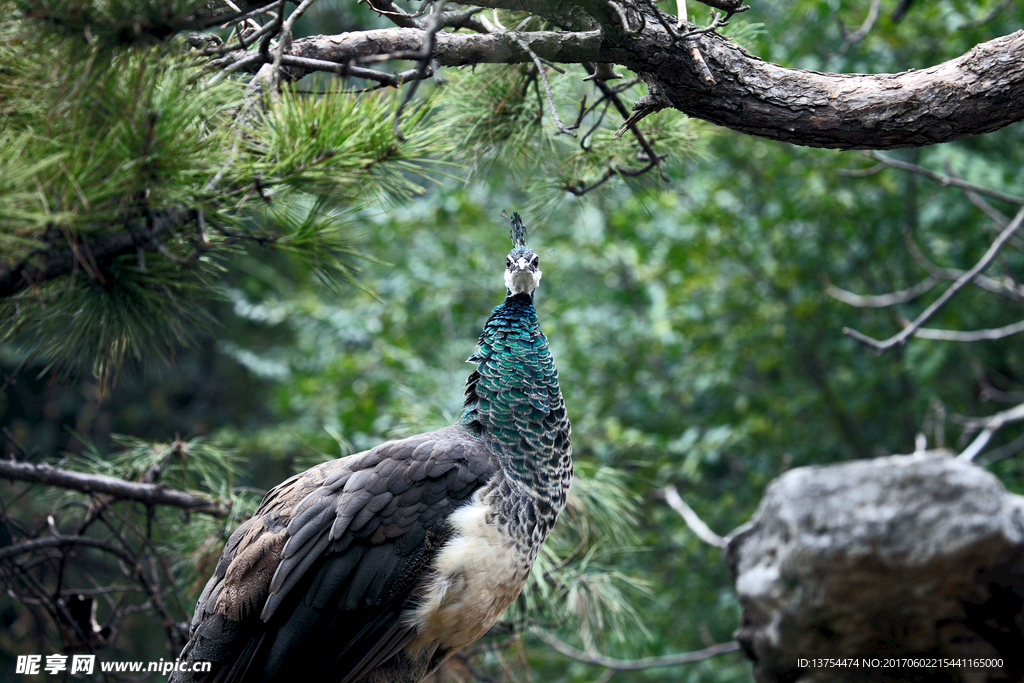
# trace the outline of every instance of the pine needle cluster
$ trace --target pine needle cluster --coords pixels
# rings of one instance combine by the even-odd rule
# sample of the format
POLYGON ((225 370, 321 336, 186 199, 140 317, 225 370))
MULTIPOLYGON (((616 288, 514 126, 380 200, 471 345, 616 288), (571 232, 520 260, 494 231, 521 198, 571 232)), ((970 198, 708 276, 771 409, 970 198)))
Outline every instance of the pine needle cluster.
POLYGON ((243 79, 211 77, 181 34, 208 21, 206 3, 184 0, 168 3, 43 0, 1 3, 0 42, 0 216, 0 341, 16 344, 25 360, 40 358, 64 375, 91 371, 107 383, 123 365, 141 366, 153 359, 171 360, 178 349, 192 344, 213 323, 206 308, 234 254, 247 247, 269 247, 311 263, 327 282, 351 278, 358 253, 351 243, 352 209, 422 193, 420 179, 434 170, 423 162, 445 155, 446 145, 426 106, 412 107, 402 121, 403 137, 392 126, 393 96, 355 96, 334 89, 321 93, 284 92, 273 99, 247 95, 243 79))
MULTIPOLYGON (((616 129, 623 119, 611 100, 616 98, 627 107, 643 94, 643 87, 633 79, 634 85, 617 86, 616 80, 606 83, 610 94, 581 81, 578 74, 560 73, 545 66, 545 72, 560 119, 575 136, 560 132, 554 121, 544 82, 535 64, 517 65, 481 65, 452 72, 435 105, 443 114, 449 137, 455 141, 456 157, 482 173, 497 162, 514 172, 539 211, 559 203, 567 193, 597 185, 605 175, 634 183, 634 177, 648 183, 656 182, 658 172, 640 172, 648 164, 649 152, 632 132, 615 138, 616 129)), ((699 155, 707 134, 704 126, 675 112, 664 115, 654 114, 637 123, 635 128, 667 165, 699 155)), ((616 66, 629 79, 629 71, 616 66)))
POLYGON ((589 649, 608 642, 633 649, 638 645, 637 633, 646 635, 646 629, 636 606, 638 597, 649 591, 643 582, 614 569, 622 554, 635 552, 638 544, 638 504, 624 483, 622 473, 612 468, 592 466, 581 461, 576 466, 577 471, 565 510, 542 549, 519 602, 509 615, 531 627, 556 633, 589 649))

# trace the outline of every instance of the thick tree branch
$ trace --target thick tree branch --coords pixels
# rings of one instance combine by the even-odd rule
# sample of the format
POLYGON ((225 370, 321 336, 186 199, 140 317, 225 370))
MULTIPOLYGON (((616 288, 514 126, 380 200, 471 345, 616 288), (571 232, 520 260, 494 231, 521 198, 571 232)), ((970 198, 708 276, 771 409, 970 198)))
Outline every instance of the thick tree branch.
POLYGON ((227 515, 228 511, 222 503, 181 491, 169 489, 153 484, 132 482, 108 476, 71 471, 44 464, 36 464, 0 459, 0 478, 57 486, 87 493, 101 493, 154 505, 166 505, 220 517, 227 515))
MULTIPOLYGON (((581 61, 593 61, 608 50, 603 44, 600 31, 573 32, 538 31, 517 33, 501 32, 486 34, 455 34, 442 31, 437 33, 433 54, 439 64, 445 66, 460 66, 481 63, 525 63, 534 61, 531 52, 542 58, 554 62, 573 63, 581 61)), ((425 30, 410 28, 389 28, 327 36, 315 36, 295 41, 291 54, 341 63, 381 61, 381 57, 389 58, 413 59, 423 51, 428 34, 425 30)), ((618 57, 628 54, 619 50, 610 50, 618 57)))
MULTIPOLYGON (((636 71, 649 87, 645 105, 652 109, 673 107, 689 115, 745 133, 812 147, 886 149, 928 145, 993 131, 1024 118, 1024 30, 979 45, 962 56, 939 65, 895 74, 831 74, 786 68, 755 58, 716 33, 698 33, 680 41, 652 17, 637 34, 620 41, 607 30, 473 34, 439 32, 433 55, 442 67, 485 63, 522 63, 534 60, 531 52, 542 59, 564 63, 598 62, 622 64, 636 71), (697 46, 705 64, 697 64, 691 54, 697 46), (708 83, 703 67, 709 69, 715 82, 708 83)), ((338 64, 370 63, 422 54, 428 33, 420 28, 395 28, 312 37, 296 41, 289 54, 338 64)))
POLYGON ((624 64, 640 72, 653 94, 660 95, 665 106, 672 106, 693 116, 745 133, 816 147, 885 149, 929 145, 992 131, 1024 118, 1024 32, 1020 31, 977 46, 963 56, 933 67, 896 74, 866 75, 827 74, 784 68, 755 58, 718 35, 697 36, 700 50, 718 85, 708 88, 696 70, 675 50, 665 48, 638 56, 642 59, 624 64))

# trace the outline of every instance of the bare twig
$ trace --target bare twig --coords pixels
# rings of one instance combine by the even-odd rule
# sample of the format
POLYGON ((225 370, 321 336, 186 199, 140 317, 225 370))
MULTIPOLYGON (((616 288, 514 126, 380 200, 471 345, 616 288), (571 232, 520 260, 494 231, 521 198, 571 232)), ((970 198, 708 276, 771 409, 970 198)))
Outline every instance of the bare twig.
POLYGON ((1012 4, 1014 0, 1003 0, 986 15, 978 19, 962 24, 958 30, 971 30, 992 22, 995 18, 1012 4))
POLYGON ((942 186, 954 186, 1015 204, 1024 205, 1024 198, 968 182, 957 178, 944 175, 915 164, 891 158, 877 151, 865 151, 866 155, 888 166, 909 171, 927 177, 942 186))
POLYGON ((715 85, 716 81, 707 65, 707 64, 696 45, 690 45, 690 51, 691 57, 705 83, 709 85, 715 85))
MULTIPOLYGON (((905 237, 907 248, 912 257, 918 264, 932 275, 945 280, 955 281, 964 275, 965 271, 958 269, 941 267, 933 263, 921 250, 913 239, 911 233, 907 230, 905 237)), ((1024 302, 1024 287, 1007 278, 998 279, 980 274, 975 277, 973 284, 985 290, 1017 302, 1024 302)), ((1013 239, 1019 241, 1016 235, 1013 239)))
POLYGON ((158 485, 133 482, 105 475, 82 473, 55 467, 47 464, 36 464, 0 459, 0 478, 57 486, 87 493, 100 493, 153 505, 166 505, 220 517, 227 515, 228 511, 222 503, 185 492, 166 488, 158 485))
POLYGON ((750 7, 742 4, 742 0, 697 0, 708 6, 725 11, 728 16, 748 10, 750 7))
POLYGON ((926 279, 911 287, 906 289, 881 295, 859 295, 838 287, 830 282, 825 282, 825 290, 827 294, 840 301, 856 307, 869 308, 882 308, 908 302, 931 290, 940 279, 935 275, 929 275, 926 279))
POLYGON ((887 168, 887 165, 883 163, 879 163, 865 169, 841 169, 837 171, 838 175, 845 177, 851 177, 856 178, 867 177, 874 175, 887 168))
MULTIPOLYGON (((292 46, 292 42, 293 28, 295 23, 312 4, 316 0, 302 0, 295 9, 282 24, 279 34, 277 47, 274 58, 273 67, 274 71, 273 84, 276 91, 276 86, 280 84, 280 71, 282 64, 282 59, 286 52, 290 50, 292 46)), ((281 12, 283 13, 284 9, 284 3, 282 2, 281 12)))
POLYGON ((654 0, 646 0, 646 4, 653 12, 660 25, 672 38, 678 40, 679 34, 676 29, 681 26, 682 22, 677 16, 677 22, 675 27, 672 26, 672 22, 668 21, 668 16, 659 8, 654 0))
POLYGON ((134 565, 135 559, 131 554, 105 539, 83 536, 61 535, 62 536, 33 539, 9 545, 0 549, 0 561, 22 554, 46 548, 56 548, 74 546, 94 547, 109 552, 130 565, 134 565))
POLYGON ((1015 455, 1024 450, 1024 433, 1012 441, 1004 445, 990 451, 986 455, 985 464, 989 465, 1015 455))
POLYGON ((396 25, 409 28, 421 28, 420 23, 414 20, 425 15, 427 11, 425 7, 415 14, 410 14, 399 8, 390 0, 366 0, 367 5, 374 11, 381 15, 385 16, 392 20, 396 25))
POLYGON ((716 32, 717 29, 728 25, 728 15, 721 15, 713 11, 711 17, 711 21, 706 27, 691 30, 685 33, 679 35, 679 39, 683 40, 687 40, 703 34, 716 32))
POLYGON ((273 22, 269 22, 252 33, 244 36, 239 33, 238 41, 233 43, 222 45, 212 48, 205 48, 199 52, 204 55, 222 55, 240 49, 246 49, 258 39, 274 30, 275 26, 273 22))
POLYGON ((568 135, 571 137, 576 137, 575 133, 564 125, 558 113, 547 74, 546 70, 539 57, 529 48, 527 44, 513 34, 513 38, 524 50, 528 51, 533 59, 538 71, 544 85, 546 98, 557 129, 560 133, 568 135))
POLYGON ((843 43, 837 52, 838 55, 843 55, 854 45, 862 40, 871 30, 879 15, 880 4, 880 0, 872 0, 868 13, 864 21, 860 27, 851 33, 847 33, 843 24, 839 21, 839 26, 840 30, 843 35, 843 43))
MULTIPOLYGON (((236 13, 243 14, 243 10, 231 0, 223 0, 226 5, 233 9, 236 13)), ((256 29, 260 29, 260 24, 250 17, 244 17, 245 21, 249 23, 252 28, 256 29)), ((241 21, 243 17, 240 15, 236 21, 241 21)), ((222 27, 225 27, 231 23, 236 23, 234 22, 230 22, 222 27)))
POLYGON ((600 666, 617 671, 633 671, 657 667, 674 666, 701 661, 716 656, 739 650, 739 644, 734 641, 718 644, 696 651, 664 656, 625 660, 608 657, 600 654, 584 652, 565 643, 547 632, 537 629, 531 629, 534 635, 560 653, 577 661, 600 666))
POLYGON ((940 329, 922 328, 917 331, 914 336, 918 338, 960 342, 972 342, 984 340, 992 340, 1004 338, 1024 331, 1024 320, 1004 327, 971 331, 960 331, 940 329))
MULTIPOLYGON (((624 35, 636 35, 643 27, 643 21, 637 29, 632 29, 626 13, 614 0, 606 0, 607 4, 615 10, 619 17, 622 24, 624 35)), ((643 19, 643 15, 641 13, 641 19, 643 19)))
POLYGON ((245 12, 236 16, 229 18, 227 22, 221 26, 224 27, 241 22, 257 15, 270 13, 273 8, 280 6, 279 0, 273 0, 273 1, 265 5, 245 12))
POLYGON ((844 328, 843 333, 850 336, 882 353, 891 348, 905 343, 911 336, 955 295, 991 264, 1001 249, 1019 228, 1024 220, 1024 207, 1016 215, 1012 222, 1002 231, 979 261, 955 282, 934 302, 911 323, 899 333, 884 341, 879 341, 850 328, 844 328))
POLYGON ((979 360, 975 359, 973 363, 975 374, 977 381, 980 386, 979 397, 984 400, 991 400, 1002 403, 1020 403, 1024 402, 1024 392, 1018 391, 1008 391, 1000 389, 994 386, 986 374, 982 371, 979 360))
POLYGON ((668 505, 680 515, 691 530, 704 542, 719 548, 724 548, 726 544, 724 538, 713 532, 698 516, 693 510, 680 496, 674 484, 670 484, 664 488, 665 499, 668 505))
MULTIPOLYGON (((1009 219, 1003 212, 999 210, 973 190, 961 188, 968 200, 988 216, 999 228, 1003 228, 1009 223, 1009 219)), ((964 180, 952 167, 951 164, 947 162, 944 166, 947 175, 958 180, 964 180)))
POLYGON ((981 432, 964 451, 959 454, 958 458, 970 461, 978 455, 987 444, 995 433, 1005 425, 1024 420, 1024 403, 1008 410, 997 413, 989 417, 962 421, 968 432, 978 428, 982 428, 981 432))
MULTIPOLYGON (((616 165, 609 165, 603 174, 590 184, 568 185, 563 186, 566 191, 578 196, 582 196, 602 185, 616 175, 624 177, 633 177, 641 175, 657 167, 663 179, 668 180, 660 162, 668 155, 657 153, 641 131, 632 126, 631 131, 636 138, 647 158, 647 163, 640 168, 632 169, 616 165)), ((602 91, 602 96, 591 106, 591 110, 604 102, 608 102, 614 105, 621 115, 629 121, 629 110, 618 95, 626 85, 613 88, 601 80, 596 80, 595 84, 602 91)), ((589 148, 585 144, 586 140, 593 131, 596 124, 581 138, 581 146, 586 152, 589 148)), ((596 74, 596 65, 585 63, 585 68, 592 74, 596 74)), ((625 125, 619 131, 624 131, 625 125)))

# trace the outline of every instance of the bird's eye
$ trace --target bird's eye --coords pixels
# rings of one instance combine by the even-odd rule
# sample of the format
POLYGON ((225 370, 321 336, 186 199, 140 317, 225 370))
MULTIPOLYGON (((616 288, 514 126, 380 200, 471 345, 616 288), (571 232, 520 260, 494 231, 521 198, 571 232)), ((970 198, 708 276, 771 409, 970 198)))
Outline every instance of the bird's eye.
POLYGON ((506 266, 510 268, 512 265, 512 261, 510 257, 507 257, 506 260, 506 266))
POLYGON ((532 260, 532 264, 533 266, 537 266, 539 263, 539 257, 535 255, 532 260))

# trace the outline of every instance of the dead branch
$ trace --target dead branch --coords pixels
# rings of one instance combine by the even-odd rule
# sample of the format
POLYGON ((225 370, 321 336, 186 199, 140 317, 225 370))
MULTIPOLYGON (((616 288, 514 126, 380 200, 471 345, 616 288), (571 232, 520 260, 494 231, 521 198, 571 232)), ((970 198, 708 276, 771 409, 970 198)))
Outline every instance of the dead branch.
POLYGON ((966 460, 973 460, 989 442, 993 435, 1005 425, 1024 420, 1024 403, 1013 408, 1000 412, 988 417, 961 421, 964 425, 968 433, 981 427, 981 432, 964 451, 956 457, 966 460))
POLYGON ((841 22, 839 24, 840 30, 843 36, 843 42, 836 54, 844 55, 851 47, 865 38, 873 27, 879 14, 880 4, 880 0, 872 0, 867 16, 861 26, 853 32, 848 33, 841 22))
MULTIPOLYGON (((943 268, 932 262, 921 250, 908 231, 904 234, 908 251, 915 262, 932 275, 944 280, 955 281, 962 277, 966 271, 953 268, 943 268)), ((1024 302, 1024 287, 1006 277, 999 279, 978 274, 972 283, 985 290, 1017 302, 1024 302)), ((1013 241, 1020 242, 1019 238, 1014 236, 1013 241)), ((1008 221, 1001 227, 1005 228, 1009 223, 1008 221)))
POLYGON ((1022 321, 998 328, 969 331, 961 331, 927 328, 921 328, 913 335, 917 338, 960 342, 970 342, 1001 339, 1024 331, 1024 321, 1022 321))
POLYGON ((132 482, 104 475, 83 473, 59 468, 46 464, 35 464, 9 460, 0 460, 0 478, 57 486, 86 493, 96 493, 112 495, 118 498, 133 500, 150 505, 165 505, 219 517, 227 516, 228 510, 223 503, 181 491, 165 488, 161 485, 132 482))
POLYGON ((926 279, 909 288, 895 292, 881 295, 859 295, 840 288, 829 282, 825 282, 825 291, 834 298, 844 303, 857 307, 868 308, 882 308, 908 302, 931 290, 940 279, 934 275, 929 275, 926 279))
POLYGON ((532 629, 532 633, 558 652, 577 661, 600 666, 617 671, 632 671, 665 666, 675 666, 700 661, 723 654, 739 650, 739 644, 734 641, 716 644, 700 650, 672 655, 625 660, 608 657, 600 654, 581 651, 565 643, 554 636, 538 629, 532 629))
POLYGON ((679 513, 689 528, 704 542, 719 548, 724 548, 726 544, 725 539, 712 531, 680 496, 674 484, 669 484, 664 490, 666 501, 671 508, 679 513))
MULTIPOLYGON (((437 32, 432 57, 440 66, 532 62, 534 56, 552 62, 574 64, 592 62, 621 64, 636 71, 647 84, 659 108, 673 107, 689 115, 753 135, 817 147, 889 149, 933 144, 992 131, 1024 118, 1024 31, 983 43, 962 56, 936 66, 895 74, 827 74, 780 67, 753 57, 714 32, 699 33, 681 42, 642 5, 636 6, 652 18, 629 42, 612 42, 599 30, 536 31, 516 33, 516 40, 505 34, 437 32), (690 54, 696 46, 714 83, 690 54)), ((415 59, 430 45, 430 32, 418 27, 396 27, 328 36, 314 36, 293 42, 290 55, 339 64, 415 59)), ((527 10, 572 28, 574 21, 558 13, 560 4, 521 0, 493 1, 478 4, 527 10)), ((267 59, 236 51, 222 65, 253 71, 267 59)))
POLYGON ((1022 208, 1008 226, 1003 230, 983 256, 970 270, 966 272, 923 312, 899 333, 884 341, 879 341, 850 328, 844 328, 843 333, 882 353, 896 346, 903 345, 926 322, 948 302, 951 298, 968 284, 974 280, 976 276, 989 266, 1004 245, 1016 232, 1024 221, 1024 208, 1022 208))
POLYGON ((912 172, 919 175, 929 178, 941 186, 953 186, 979 194, 988 196, 1015 204, 1024 204, 1024 198, 1013 195, 965 181, 960 178, 950 175, 944 175, 918 165, 889 157, 877 151, 866 151, 866 155, 878 161, 885 166, 912 172))

